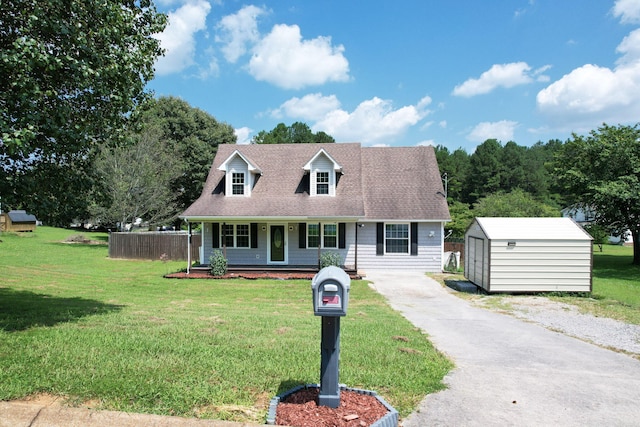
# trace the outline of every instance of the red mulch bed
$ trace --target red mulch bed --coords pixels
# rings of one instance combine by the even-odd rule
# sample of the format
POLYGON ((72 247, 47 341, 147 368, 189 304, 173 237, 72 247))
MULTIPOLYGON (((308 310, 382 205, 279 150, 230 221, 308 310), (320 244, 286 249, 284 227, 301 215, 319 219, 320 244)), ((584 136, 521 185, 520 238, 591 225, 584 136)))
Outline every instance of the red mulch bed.
POLYGON ((166 275, 165 278, 190 279, 229 279, 233 278, 256 279, 293 279, 312 280, 315 274, 316 273, 274 272, 250 272, 228 273, 223 276, 214 276, 205 272, 191 272, 188 274, 185 272, 179 272, 166 275))
MULTIPOLYGON (((257 279, 274 279, 291 280, 295 279, 300 280, 312 280, 316 273, 294 272, 248 272, 228 273, 223 276, 213 276, 207 272, 193 271, 188 274, 185 272, 180 272, 168 274, 164 276, 165 278, 188 279, 224 279, 241 278, 254 280, 257 279)), ((351 279, 361 279, 361 276, 351 275, 351 279)))
POLYGON ((388 409, 374 396, 358 393, 354 391, 344 390, 340 391, 340 405, 336 408, 317 405, 319 390, 315 387, 298 391, 288 396, 277 405, 276 416, 276 425, 282 425, 296 427, 364 427, 369 426, 388 414, 388 409))

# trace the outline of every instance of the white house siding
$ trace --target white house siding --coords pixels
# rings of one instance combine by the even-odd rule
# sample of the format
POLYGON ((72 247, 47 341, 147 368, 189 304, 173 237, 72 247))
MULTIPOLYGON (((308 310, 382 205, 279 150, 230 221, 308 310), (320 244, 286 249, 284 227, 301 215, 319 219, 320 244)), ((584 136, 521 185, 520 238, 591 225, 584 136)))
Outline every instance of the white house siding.
MULTIPOLYGON (((376 222, 367 222, 358 231, 358 269, 366 273, 366 269, 395 269, 418 270, 428 272, 442 272, 442 245, 443 227, 442 222, 418 223, 418 255, 402 254, 392 254, 376 255, 376 222), (428 235, 433 231, 433 236, 428 235)), ((397 223, 402 221, 392 221, 397 223)))
POLYGON ((503 240, 491 240, 490 284, 488 288, 491 292, 556 291, 564 291, 577 292, 590 291, 591 279, 591 243, 587 241, 569 241, 565 240, 551 241, 529 241, 517 240, 515 246, 509 246, 509 241, 503 240))

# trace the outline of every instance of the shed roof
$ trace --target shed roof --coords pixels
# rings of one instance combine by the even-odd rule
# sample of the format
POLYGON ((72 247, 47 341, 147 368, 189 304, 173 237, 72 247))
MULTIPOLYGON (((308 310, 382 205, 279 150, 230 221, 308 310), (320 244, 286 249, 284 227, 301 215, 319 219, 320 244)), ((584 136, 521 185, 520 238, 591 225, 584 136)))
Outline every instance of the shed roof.
POLYGON ((7 213, 13 224, 14 223, 36 223, 36 218, 33 214, 28 214, 23 210, 13 210, 7 213))
POLYGON ((489 239, 504 240, 516 239, 527 240, 592 240, 592 237, 570 218, 523 218, 501 217, 479 217, 474 219, 479 225, 489 239))

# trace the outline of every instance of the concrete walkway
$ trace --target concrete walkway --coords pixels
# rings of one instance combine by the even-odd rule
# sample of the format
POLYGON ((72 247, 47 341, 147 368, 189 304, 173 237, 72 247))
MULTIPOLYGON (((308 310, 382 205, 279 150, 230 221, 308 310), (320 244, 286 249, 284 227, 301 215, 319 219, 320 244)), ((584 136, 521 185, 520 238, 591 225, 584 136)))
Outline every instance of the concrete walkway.
POLYGON ((249 423, 239 423, 222 421, 154 415, 109 411, 101 411, 52 405, 53 406, 32 403, 0 402, 0 427, 143 427, 258 427, 258 425, 249 423))
POLYGON ((430 339, 438 349, 449 356, 457 366, 445 379, 448 389, 428 396, 421 402, 419 409, 404 420, 403 427, 437 426, 640 426, 640 361, 626 355, 613 352, 514 318, 474 307, 420 272, 406 272, 368 271, 366 279, 373 281, 372 287, 387 298, 390 304, 416 326, 428 333, 430 339))

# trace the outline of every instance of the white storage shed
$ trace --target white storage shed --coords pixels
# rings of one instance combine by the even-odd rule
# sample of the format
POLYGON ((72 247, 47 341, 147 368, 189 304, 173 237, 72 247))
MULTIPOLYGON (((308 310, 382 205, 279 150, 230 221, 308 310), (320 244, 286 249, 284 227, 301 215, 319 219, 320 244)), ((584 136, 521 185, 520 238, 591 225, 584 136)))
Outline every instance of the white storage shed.
POLYGON ((590 292, 592 288, 592 237, 570 218, 475 218, 465 233, 465 278, 489 292, 545 292, 549 291, 590 292))

